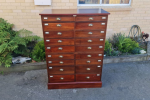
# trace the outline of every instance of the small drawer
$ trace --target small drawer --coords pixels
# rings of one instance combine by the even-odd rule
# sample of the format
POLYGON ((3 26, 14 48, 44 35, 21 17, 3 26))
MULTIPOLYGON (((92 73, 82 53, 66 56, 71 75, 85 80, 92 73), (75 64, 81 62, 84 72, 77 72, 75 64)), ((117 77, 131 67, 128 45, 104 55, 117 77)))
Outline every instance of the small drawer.
POLYGON ((105 42, 103 41, 105 41, 104 38, 90 38, 86 39, 77 39, 75 40, 76 42, 75 41, 76 45, 104 45, 105 42))
POLYGON ((76 65, 87 65, 96 64, 100 64, 101 65, 102 64, 102 60, 100 59, 86 59, 82 60, 76 60, 76 65))
POLYGON ((52 65, 54 66, 57 65, 55 66, 60 65, 58 66, 63 65, 61 66, 66 65, 74 65, 74 60, 47 60, 47 61, 48 66, 52 66, 52 65))
POLYGON ((74 54, 49 54, 47 53, 46 57, 47 55, 47 59, 74 59, 74 54))
POLYGON ((74 32, 72 31, 45 31, 44 34, 44 38, 46 39, 49 38, 47 39, 52 38, 73 38, 74 36, 74 32))
POLYGON ((104 46, 102 45, 98 46, 76 46, 76 52, 99 52, 104 50, 104 46))
POLYGON ((100 74, 101 72, 102 66, 100 65, 94 65, 90 66, 76 66, 76 73, 95 73, 100 74))
POLYGON ((52 17, 46 16, 42 16, 42 21, 46 22, 47 21, 53 21, 57 22, 64 21, 74 21, 74 17, 72 16, 56 16, 52 17))
POLYGON ((85 38, 96 37, 105 38, 105 33, 107 33, 103 30, 99 31, 75 31, 75 37, 78 38, 85 38))
POLYGON ((71 53, 75 51, 75 47, 73 46, 46 46, 46 50, 45 50, 47 54, 49 52, 54 53, 58 52, 59 53, 71 53))
POLYGON ((76 74, 76 81, 101 81, 101 74, 76 74))
POLYGON ((74 28, 74 23, 43 23, 43 30, 46 31, 50 31, 54 30, 52 31, 57 30, 55 31, 62 30, 73 30, 74 28))
POLYGON ((50 83, 63 82, 74 82, 74 75, 49 75, 49 81, 50 83))
POLYGON ((59 66, 53 67, 55 66, 51 67, 48 67, 49 69, 48 68, 49 74, 53 75, 51 74, 74 74, 74 71, 75 67, 73 66, 68 66, 70 67, 62 66, 63 67, 59 66))
POLYGON ((85 53, 87 54, 84 53, 80 54, 76 54, 76 59, 103 59, 103 52, 101 51, 98 53, 85 53))
POLYGON ((45 46, 50 45, 74 45, 74 39, 45 39, 45 46))
POLYGON ((94 22, 88 23, 84 22, 86 23, 76 23, 75 29, 78 30, 86 30, 99 29, 105 29, 106 27, 106 22, 94 22))
POLYGON ((77 16, 76 19, 76 21, 107 21, 107 16, 87 16, 89 17, 85 16, 77 16))

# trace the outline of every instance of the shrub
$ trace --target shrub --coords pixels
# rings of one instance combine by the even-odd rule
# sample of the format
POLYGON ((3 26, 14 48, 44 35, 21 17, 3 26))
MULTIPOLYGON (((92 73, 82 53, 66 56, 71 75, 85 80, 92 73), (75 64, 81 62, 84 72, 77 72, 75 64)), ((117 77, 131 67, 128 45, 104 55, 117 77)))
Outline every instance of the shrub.
POLYGON ((105 42, 105 46, 104 51, 107 56, 111 56, 112 48, 112 44, 108 42, 110 41, 106 40, 105 42))

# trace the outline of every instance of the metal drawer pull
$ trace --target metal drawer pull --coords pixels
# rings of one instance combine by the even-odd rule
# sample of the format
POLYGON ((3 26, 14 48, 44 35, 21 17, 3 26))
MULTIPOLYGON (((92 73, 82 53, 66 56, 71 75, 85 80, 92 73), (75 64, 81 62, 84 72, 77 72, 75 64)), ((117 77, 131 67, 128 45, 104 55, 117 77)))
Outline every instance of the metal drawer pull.
POLYGON ((64 69, 60 69, 60 71, 64 71, 64 69))
POLYGON ((94 34, 92 32, 88 32, 89 35, 94 34))
POLYGON ((87 57, 91 57, 91 55, 87 55, 87 57))
POLYGON ((87 47, 87 49, 92 49, 92 47, 87 47))
POLYGON ((106 17, 102 17, 102 19, 106 19, 106 17))
POLYGON ((78 15, 73 15, 73 17, 76 17, 78 15))
POLYGON ((89 71, 91 69, 89 68, 85 69, 89 71))
POLYGON ((47 47, 47 49, 51 49, 51 47, 47 47))
POLYGON ((61 43, 62 41, 63 40, 58 40, 58 43, 61 43))
POLYGON ((43 19, 48 19, 48 17, 44 17, 43 19))
POLYGON ((100 39, 100 41, 103 41, 105 39, 100 39))
POLYGON ((52 63, 52 61, 49 61, 49 63, 52 63))
POLYGON ((46 26, 48 26, 48 23, 43 24, 46 26))
POLYGON ((63 64, 63 61, 58 62, 61 64, 63 64))
POLYGON ((61 76, 60 80, 64 80, 63 76, 62 78, 61 76))
POLYGON ((100 74, 97 74, 97 76, 100 76, 100 74))
POLYGON ((60 47, 59 46, 58 50, 62 50, 64 48, 60 47))
POLYGON ((93 17, 90 17, 89 20, 93 20, 93 17))
POLYGON ((50 40, 46 40, 46 42, 50 42, 50 40))
POLYGON ((49 34, 49 32, 45 32, 45 34, 49 34))
POLYGON ((98 54, 98 56, 102 56, 102 54, 98 54))
POLYGON ((90 63, 90 61, 87 61, 87 63, 90 63))
POLYGON ((101 31, 101 33, 104 33, 104 31, 101 31))
POLYGON ((93 26, 93 24, 89 24, 88 26, 93 26))
POLYGON ((99 46, 99 48, 103 48, 103 46, 99 46))
POLYGON ((62 35, 62 33, 60 32, 58 32, 57 35, 62 35))
POLYGON ((101 23, 101 25, 105 25, 105 23, 101 23))
POLYGON ((58 17, 57 19, 56 17, 56 20, 60 20, 62 19, 58 17))
POLYGON ((49 69, 52 69, 52 67, 49 67, 49 69))
POLYGON ((86 79, 90 79, 89 75, 88 77, 87 75, 86 79))
POLYGON ((59 58, 63 58, 62 54, 61 56, 60 54, 59 58))
POLYGON ((99 68, 102 66, 97 66, 99 68))
POLYGON ((50 76, 51 79, 53 76, 50 76))
POLYGON ((51 55, 48 55, 48 57, 51 57, 51 55))
POLYGON ((92 42, 92 40, 88 40, 88 42, 92 42))
POLYGON ((58 24, 55 26, 60 27, 61 27, 61 24, 58 24))
POLYGON ((98 62, 101 62, 101 60, 98 60, 98 62))

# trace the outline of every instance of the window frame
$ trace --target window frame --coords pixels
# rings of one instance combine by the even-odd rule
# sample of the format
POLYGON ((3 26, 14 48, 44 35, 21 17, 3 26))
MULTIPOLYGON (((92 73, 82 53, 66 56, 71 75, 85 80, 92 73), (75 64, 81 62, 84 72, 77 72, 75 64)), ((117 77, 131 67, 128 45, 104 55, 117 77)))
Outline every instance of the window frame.
POLYGON ((79 0, 77 0, 77 6, 130 6, 131 4, 131 0, 129 2, 129 4, 102 4, 102 0, 100 0, 100 4, 79 4, 79 0))

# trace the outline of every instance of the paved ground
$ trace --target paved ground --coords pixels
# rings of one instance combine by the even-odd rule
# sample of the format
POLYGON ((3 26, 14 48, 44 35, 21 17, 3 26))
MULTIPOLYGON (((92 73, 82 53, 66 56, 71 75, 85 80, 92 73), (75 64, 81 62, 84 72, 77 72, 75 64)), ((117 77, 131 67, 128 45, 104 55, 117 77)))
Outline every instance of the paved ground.
POLYGON ((19 73, 15 73, 0 75, 0 100, 150 100, 150 61, 146 61, 142 62, 135 62, 125 63, 109 64, 105 64, 103 68, 103 74, 102 78, 103 86, 102 88, 97 88, 71 89, 65 89, 47 90, 47 75, 46 70, 40 70, 30 71, 19 73))

